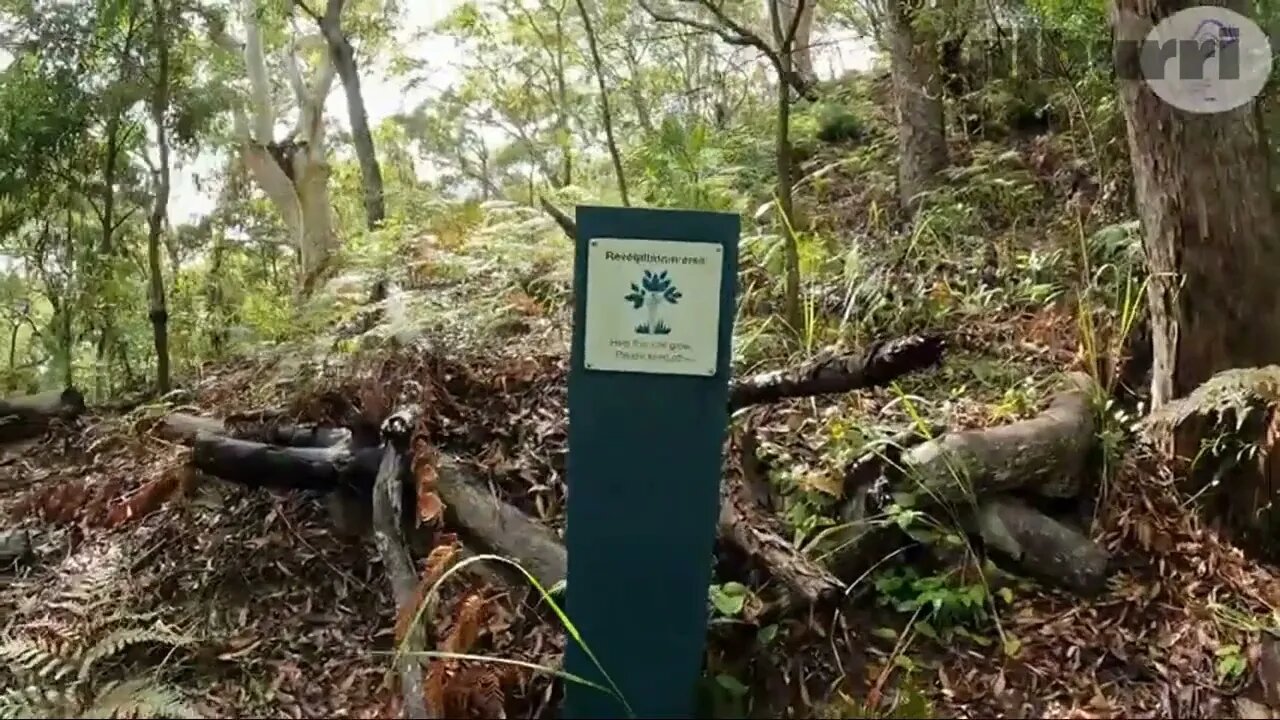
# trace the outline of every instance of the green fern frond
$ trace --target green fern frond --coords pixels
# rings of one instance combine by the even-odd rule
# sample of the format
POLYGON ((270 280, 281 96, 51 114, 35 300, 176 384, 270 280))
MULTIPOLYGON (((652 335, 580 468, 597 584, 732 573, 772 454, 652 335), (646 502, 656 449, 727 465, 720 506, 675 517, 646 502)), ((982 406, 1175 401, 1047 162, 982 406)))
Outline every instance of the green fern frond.
POLYGON ((86 682, 95 663, 113 655, 130 646, 143 643, 157 643, 175 646, 183 646, 194 642, 192 638, 163 630, 135 628, 114 631, 99 641, 85 653, 79 665, 78 682, 86 682))
POLYGON ((124 682, 110 684, 100 691, 90 706, 79 713, 79 717, 90 718, 117 717, 140 718, 197 718, 201 715, 183 696, 182 691, 151 678, 135 678, 124 682))
POLYGON ((8 664, 13 674, 21 677, 38 678, 44 681, 57 681, 75 672, 79 664, 76 652, 66 644, 35 638, 12 638, 0 645, 0 659, 8 664))
POLYGON ((73 693, 65 689, 55 689, 27 686, 27 687, 8 689, 0 693, 0 719, 4 720, 22 718, 54 718, 67 717, 79 707, 79 701, 73 693))
POLYGON ((1231 418, 1238 428, 1242 426, 1249 414, 1259 406, 1269 407, 1280 403, 1280 365, 1232 369, 1216 374, 1184 398, 1172 401, 1150 415, 1144 423, 1148 433, 1157 434, 1168 432, 1192 417, 1203 417, 1220 421, 1231 418))

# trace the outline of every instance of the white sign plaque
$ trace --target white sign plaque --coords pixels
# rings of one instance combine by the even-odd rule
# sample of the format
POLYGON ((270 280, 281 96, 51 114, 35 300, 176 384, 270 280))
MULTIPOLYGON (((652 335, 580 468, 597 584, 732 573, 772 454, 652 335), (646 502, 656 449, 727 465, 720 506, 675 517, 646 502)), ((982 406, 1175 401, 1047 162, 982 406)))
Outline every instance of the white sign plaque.
POLYGON ((598 238, 590 241, 587 266, 584 351, 586 370, 713 376, 717 366, 720 298, 724 249, 719 244, 618 238, 598 238))

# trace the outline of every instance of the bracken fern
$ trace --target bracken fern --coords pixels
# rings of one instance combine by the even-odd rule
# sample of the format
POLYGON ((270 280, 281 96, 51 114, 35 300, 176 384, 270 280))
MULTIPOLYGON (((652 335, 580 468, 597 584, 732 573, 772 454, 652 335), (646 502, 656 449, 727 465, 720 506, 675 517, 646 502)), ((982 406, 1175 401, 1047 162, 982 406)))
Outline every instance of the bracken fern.
POLYGON ((94 683, 95 669, 105 660, 134 645, 149 643, 182 646, 190 644, 192 639, 165 629, 126 627, 110 632, 90 645, 68 641, 53 641, 40 638, 19 637, 0 642, 0 660, 16 682, 13 687, 0 693, 0 718, 35 717, 195 717, 199 714, 184 700, 181 692, 153 676, 135 676, 123 681, 94 683))

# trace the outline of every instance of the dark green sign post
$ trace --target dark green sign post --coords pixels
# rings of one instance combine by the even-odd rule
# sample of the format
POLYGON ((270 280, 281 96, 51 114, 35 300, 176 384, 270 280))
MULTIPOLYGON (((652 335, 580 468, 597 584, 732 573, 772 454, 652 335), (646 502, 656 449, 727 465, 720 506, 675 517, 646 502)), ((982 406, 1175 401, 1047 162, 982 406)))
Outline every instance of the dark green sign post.
MULTIPOLYGON (((568 554, 567 615, 638 718, 691 718, 707 628, 707 597, 718 516, 723 444, 728 424, 727 406, 740 217, 721 213, 579 206, 577 216, 573 332, 569 394, 568 509, 566 540, 568 554)), ((572 682, 566 684, 566 718, 622 718, 627 711, 615 697, 572 682)), ((567 639, 565 669, 609 688, 610 684, 583 649, 567 639)))

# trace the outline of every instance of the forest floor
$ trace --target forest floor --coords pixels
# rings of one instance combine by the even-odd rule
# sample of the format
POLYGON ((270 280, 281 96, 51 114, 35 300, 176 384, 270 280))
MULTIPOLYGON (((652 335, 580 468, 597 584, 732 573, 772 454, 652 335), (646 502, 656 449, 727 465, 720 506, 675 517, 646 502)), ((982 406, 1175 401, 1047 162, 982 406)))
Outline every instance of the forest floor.
MULTIPOLYGON (((562 527, 564 502, 567 244, 531 253, 518 246, 476 251, 439 237, 418 242, 410 305, 356 344, 327 337, 209 366, 178 401, 85 417, 36 441, 0 447, 0 512, 34 531, 36 558, 24 575, 0 578, 0 653, 44 670, 41 692, 83 705, 122 686, 178 711, 230 717, 383 717, 398 710, 391 659, 395 605, 369 538, 345 537, 312 494, 259 491, 192 475, 188 449, 152 432, 160 416, 174 410, 227 418, 272 410, 293 421, 376 424, 406 394, 424 399, 434 447, 476 468, 498 495, 554 528, 562 527)), ((1089 534, 1113 556, 1106 590, 1089 599, 1029 582, 965 603, 963 586, 901 611, 889 584, 871 580, 856 608, 843 615, 786 617, 767 633, 748 621, 712 627, 706 671, 727 715, 748 706, 759 716, 1114 717, 1223 717, 1240 711, 1235 695, 1262 700, 1256 678, 1261 636, 1280 627, 1280 577, 1205 529, 1167 471, 1138 449, 1115 450, 1103 436, 1089 534)), ((1016 147, 971 147, 955 194, 925 230, 901 237, 866 210, 884 189, 864 180, 884 150, 869 145, 839 167, 820 155, 806 166, 829 170, 808 201, 827 210, 819 223, 840 240, 865 248, 856 288, 818 261, 806 281, 817 317, 805 354, 833 334, 855 348, 902 333, 930 330, 945 333, 950 353, 939 369, 901 379, 893 388, 778 403, 751 410, 749 419, 777 482, 793 488, 788 522, 821 517, 839 467, 858 446, 911 424, 914 413, 953 429, 1002 424, 1037 413, 1059 373, 1084 365, 1086 338, 1076 302, 1094 292, 1116 294, 1071 260, 1077 219, 1060 211, 1071 174, 1048 143, 1031 141, 1016 147)), ((453 580, 433 621, 446 643, 466 635, 465 651, 546 665, 564 651, 561 628, 509 589, 453 580)), ((539 716, 559 698, 558 685, 532 669, 448 666, 451 716, 492 717, 499 697, 508 716, 539 716)), ((749 316, 741 321, 737 366, 749 371, 792 363, 749 316)), ((1115 248, 1088 246, 1097 266, 1117 266, 1115 248)), ((806 251, 819 256, 826 241, 817 230, 806 251)), ((721 579, 746 572, 721 566, 721 579)))
MULTIPOLYGON (((380 717, 396 705, 388 684, 393 601, 367 543, 341 537, 317 501, 302 494, 275 494, 214 482, 191 485, 184 467, 188 450, 148 434, 148 419, 96 416, 79 432, 7 450, 0 463, 6 510, 14 511, 16 485, 84 491, 36 492, 38 509, 18 511, 39 526, 36 570, 0 590, 4 636, 44 643, 55 658, 60 642, 88 649, 130 645, 147 652, 113 654, 93 668, 83 657, 64 682, 69 686, 83 671, 89 683, 146 672, 179 690, 189 707, 217 716, 380 717)), ((894 703, 895 687, 927 697, 936 717, 1219 717, 1229 714, 1223 700, 1248 683, 1231 662, 1244 662, 1252 650, 1239 639, 1261 630, 1258 619, 1280 605, 1280 584, 1273 570, 1257 565, 1201 527, 1171 484, 1153 465, 1130 460, 1106 489, 1092 533, 1113 555, 1116 564, 1104 593, 1092 600, 1029 585, 1001 602, 994 621, 943 644, 917 632, 907 644, 879 629, 894 622, 873 611, 838 620, 794 617, 768 646, 713 634, 710 663, 753 687, 768 687, 774 704, 822 703, 833 688, 858 701, 838 701, 824 712, 847 716, 868 712, 869 697, 885 693, 881 713, 894 703)), ((440 445, 486 467, 502 493, 531 513, 559 521, 562 470, 564 434, 563 360, 552 356, 464 368, 428 358, 370 368, 327 397, 344 397, 355 387, 388 387, 398 381, 434 382, 454 389, 440 423, 455 429, 440 445)), ((563 650, 561 634, 545 617, 505 597, 502 589, 458 586, 436 625, 446 633, 463 595, 478 594, 488 606, 474 652, 546 664, 563 650)), ((191 405, 228 414, 257 409, 248 399, 268 368, 244 366, 207 379, 191 405)), ((552 698, 546 677, 520 670, 497 677, 510 715, 538 713, 552 698)), ((301 416, 323 420, 326 394, 294 399, 301 416)), ((807 423, 808 409, 774 410, 778 429, 807 423)), ((461 697, 452 701, 473 707, 482 699, 461 697)))

